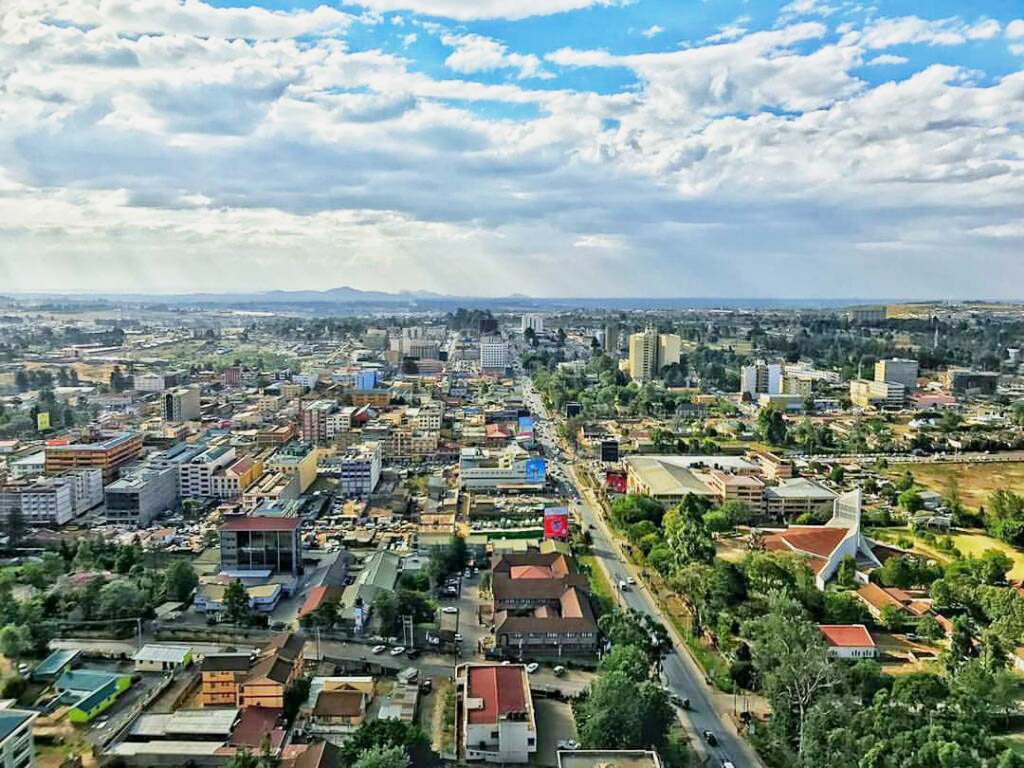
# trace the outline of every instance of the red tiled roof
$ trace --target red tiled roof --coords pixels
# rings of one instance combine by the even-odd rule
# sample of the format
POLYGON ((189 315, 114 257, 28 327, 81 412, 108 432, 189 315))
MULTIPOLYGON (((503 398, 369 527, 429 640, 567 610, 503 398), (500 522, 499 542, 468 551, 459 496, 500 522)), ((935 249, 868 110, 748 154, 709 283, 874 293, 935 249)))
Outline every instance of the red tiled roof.
POLYGON ((550 568, 538 565, 524 565, 522 566, 514 566, 510 568, 510 577, 513 579, 551 579, 555 577, 550 568))
POLYGON ((273 517, 251 516, 242 516, 229 519, 222 525, 221 530, 230 531, 266 531, 295 530, 301 525, 298 517, 273 517))
POLYGON ((861 624, 854 625, 818 625, 818 629, 825 637, 829 645, 833 647, 850 648, 868 648, 875 647, 875 643, 865 626, 861 624))
POLYGON ((282 710, 275 708, 249 707, 242 710, 238 724, 231 736, 229 743, 233 745, 258 747, 266 735, 278 734, 277 743, 271 745, 277 747, 283 739, 283 731, 275 727, 282 714, 282 710))
POLYGON ((343 593, 342 587, 327 586, 316 586, 311 589, 297 615, 299 619, 316 611, 324 602, 339 601, 343 593))
POLYGON ((468 715, 469 722, 474 724, 495 723, 504 715, 526 711, 523 679, 526 671, 520 666, 477 666, 469 668, 468 677, 468 697, 481 699, 483 704, 482 708, 469 710, 468 715))
POLYGON ((879 586, 873 583, 869 583, 859 588, 857 591, 858 596, 865 602, 879 611, 883 608, 888 605, 903 609, 904 605, 890 591, 879 586))
POLYGON ((792 526, 785 531, 767 536, 764 542, 772 549, 779 550, 779 541, 789 549, 825 558, 829 557, 849 533, 848 529, 835 527, 817 526, 792 526))

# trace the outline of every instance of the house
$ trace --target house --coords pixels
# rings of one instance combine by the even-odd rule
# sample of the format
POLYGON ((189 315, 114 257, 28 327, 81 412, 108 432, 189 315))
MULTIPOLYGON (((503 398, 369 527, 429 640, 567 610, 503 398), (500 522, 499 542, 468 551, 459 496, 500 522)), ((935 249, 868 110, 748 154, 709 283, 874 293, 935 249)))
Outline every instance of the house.
POLYGON ((22 710, 11 708, 0 708, 0 765, 4 768, 35 768, 36 764, 32 725, 33 721, 39 714, 34 711, 22 710))
POLYGON ((537 731, 528 675, 524 665, 495 666, 470 663, 462 666, 458 672, 464 697, 462 712, 462 746, 465 760, 499 763, 528 763, 537 749, 537 731))
POLYGON ((496 554, 492 559, 492 586, 493 606, 495 614, 502 610, 522 610, 543 607, 557 608, 568 587, 576 587, 582 590, 589 589, 586 576, 577 572, 574 559, 555 551, 546 553, 531 552, 496 554))
POLYGON ((291 745, 286 749, 281 761, 281 768, 335 768, 343 764, 342 757, 339 748, 329 742, 321 742, 316 744, 302 745, 291 745))
POLYGON ((828 646, 828 655, 833 658, 846 659, 876 658, 878 654, 877 648, 871 635, 862 623, 852 625, 818 625, 818 629, 824 637, 828 646))
POLYGON ((206 654, 201 665, 200 705, 204 707, 215 706, 236 706, 238 684, 244 678, 252 664, 252 656, 246 653, 223 653, 219 654, 206 654))
POLYGON ((374 697, 375 689, 374 678, 367 676, 318 676, 311 679, 309 695, 300 710, 306 717, 306 729, 312 736, 340 744, 366 719, 368 709, 374 697))
POLYGON ((135 672, 175 672, 188 666, 192 661, 192 648, 185 646, 147 644, 134 656, 135 672))
POLYGON ((285 691, 300 674, 304 661, 303 651, 305 642, 302 637, 290 633, 274 636, 266 649, 254 659, 249 654, 210 654, 204 658, 201 669, 202 680, 200 694, 201 706, 235 706, 240 708, 259 707, 270 709, 283 709, 285 691))
POLYGON ((869 583, 857 589, 857 596, 867 607, 872 616, 876 619, 881 619, 884 610, 888 607, 892 607, 909 616, 918 617, 928 614, 931 610, 932 604, 930 600, 912 597, 901 589, 883 587, 873 583, 869 583))
POLYGON ((662 768, 662 763, 657 752, 642 750, 568 750, 557 752, 557 768, 662 768))
POLYGON ((538 656, 561 656, 569 654, 596 654, 598 639, 598 628, 588 594, 575 585, 564 588, 556 607, 549 604, 538 606, 525 615, 518 611, 503 610, 496 613, 494 618, 496 651, 504 655, 513 655, 519 658, 538 656))
POLYGON ((69 721, 77 724, 90 722, 114 703, 118 697, 132 685, 131 676, 92 670, 78 670, 64 672, 54 685, 55 690, 60 694, 62 702, 68 702, 69 708, 67 713, 69 721))
POLYGON ((882 565, 872 550, 871 542, 861 532, 861 491, 857 489, 834 499, 832 517, 824 526, 793 525, 784 530, 767 533, 764 538, 764 546, 769 551, 794 553, 804 556, 808 565, 814 573, 817 586, 823 591, 844 558, 851 557, 863 568, 877 568, 882 565))
POLYGON ((71 669, 74 663, 81 654, 79 649, 59 649, 54 651, 35 667, 31 673, 31 680, 36 681, 53 682, 66 672, 71 669))

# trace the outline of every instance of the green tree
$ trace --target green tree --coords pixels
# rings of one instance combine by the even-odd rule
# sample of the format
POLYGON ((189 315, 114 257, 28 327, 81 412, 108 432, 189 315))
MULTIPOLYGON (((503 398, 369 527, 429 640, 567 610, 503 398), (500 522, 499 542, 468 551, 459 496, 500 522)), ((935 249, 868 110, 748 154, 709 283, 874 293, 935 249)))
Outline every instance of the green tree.
POLYGON ((787 441, 787 424, 783 413, 775 408, 763 408, 758 412, 757 423, 757 430, 762 439, 772 445, 781 446, 785 445, 787 441))
POLYGON ((632 645, 619 645, 613 647, 609 653, 602 659, 598 667, 598 673, 603 674, 609 674, 613 672, 621 672, 631 679, 637 681, 643 681, 649 678, 652 668, 647 654, 641 649, 632 645))
POLYGON ((391 719, 376 719, 365 722, 356 729, 341 747, 343 764, 352 766, 364 752, 374 749, 402 747, 410 760, 411 768, 430 768, 438 764, 438 755, 432 751, 429 739, 418 725, 391 719))
POLYGON ((239 579, 235 579, 226 588, 224 594, 224 602, 225 616, 228 622, 235 624, 248 624, 251 620, 252 616, 249 596, 243 584, 239 579))
POLYGON ((375 746, 362 752, 353 764, 351 768, 409 768, 411 761, 404 747, 399 744, 391 747, 375 746))
POLYGON ((27 627, 11 625, 6 625, 0 631, 0 654, 10 659, 14 659, 18 658, 28 651, 31 646, 30 639, 27 627))
POLYGON ((600 676, 591 686, 586 695, 577 701, 574 710, 580 742, 584 749, 626 749, 655 748, 664 741, 675 716, 666 692, 659 686, 649 682, 638 683, 621 670, 600 676))
POLYGON ((898 500, 899 506, 905 510, 909 514, 913 514, 919 511, 924 507, 924 503, 919 493, 913 489, 908 489, 899 494, 898 500))
POLYGON ((168 600, 187 601, 198 585, 198 577, 191 563, 186 560, 176 560, 164 571, 164 583, 165 593, 168 600))
POLYGON ((20 508, 16 506, 7 515, 5 525, 3 530, 8 540, 8 544, 9 548, 14 549, 20 546, 24 539, 27 531, 27 527, 24 516, 20 508))
POLYGON ((710 505, 706 499, 689 493, 681 503, 667 512, 663 520, 666 542, 669 548, 673 552, 677 566, 692 562, 711 562, 715 556, 715 549, 713 541, 704 521, 704 517, 710 505))

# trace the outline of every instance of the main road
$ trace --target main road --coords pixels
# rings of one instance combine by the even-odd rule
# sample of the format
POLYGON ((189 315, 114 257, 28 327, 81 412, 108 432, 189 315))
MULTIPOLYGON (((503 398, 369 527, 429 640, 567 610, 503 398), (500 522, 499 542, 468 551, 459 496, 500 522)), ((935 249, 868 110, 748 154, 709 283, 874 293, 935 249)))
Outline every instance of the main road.
POLYGON ((538 437, 551 460, 549 465, 570 480, 578 498, 577 505, 583 525, 588 528, 592 541, 592 553, 611 581, 618 597, 628 608, 653 617, 664 625, 673 639, 674 651, 665 658, 662 667, 665 682, 672 693, 691 702, 691 709, 682 713, 693 744, 699 746, 715 766, 732 764, 738 768, 762 768, 763 764, 750 746, 736 730, 727 714, 716 710, 711 690, 702 671, 690 655, 678 634, 664 615, 633 566, 624 554, 602 515, 598 513, 599 503, 564 459, 550 432, 554 427, 540 396, 526 377, 521 379, 523 393, 531 410, 541 418, 538 437), (637 585, 620 591, 616 585, 628 581, 631 576, 637 585), (704 737, 706 731, 713 733, 718 743, 713 748, 704 737))

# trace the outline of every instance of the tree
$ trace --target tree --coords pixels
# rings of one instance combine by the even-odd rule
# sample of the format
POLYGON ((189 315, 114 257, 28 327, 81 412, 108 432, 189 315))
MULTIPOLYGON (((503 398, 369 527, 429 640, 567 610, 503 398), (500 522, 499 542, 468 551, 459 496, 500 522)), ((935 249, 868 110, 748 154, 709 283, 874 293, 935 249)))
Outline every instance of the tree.
POLYGON ((375 598, 373 604, 373 612, 378 621, 380 628, 383 633, 391 633, 397 625, 399 615, 399 608, 397 596, 394 592, 386 591, 381 591, 375 598))
POLYGON ((1019 544, 1024 542, 1024 497, 1012 491, 1004 489, 995 490, 989 497, 986 519, 986 526, 990 534, 1003 541, 1012 544, 1019 544))
POLYGON ((901 607, 893 604, 886 604, 880 611, 879 621, 882 626, 890 631, 898 631, 903 627, 905 616, 901 607))
POLYGON ((845 470, 842 465, 836 464, 831 469, 829 473, 829 478, 833 483, 842 484, 845 479, 845 470))
POLYGON ((948 674, 952 675, 959 671, 975 654, 972 632, 968 620, 962 616, 957 616, 952 621, 952 629, 949 639, 948 646, 942 658, 943 664, 948 674))
POLYGON ((108 583, 102 587, 99 593, 99 613, 104 618, 139 618, 146 612, 146 598, 142 591, 130 581, 119 579, 108 583))
POLYGON ((623 671, 614 671, 600 676, 591 686, 586 695, 576 701, 574 709, 580 742, 584 749, 635 749, 656 747, 664 741, 675 715, 665 690, 651 682, 638 683, 623 671))
POLYGON ((787 438, 787 426, 785 418, 781 411, 775 408, 763 408, 758 412, 757 423, 757 430, 762 439, 772 445, 785 445, 787 438))
POLYGON ((844 587, 851 587, 855 585, 856 565, 855 557, 847 555, 842 558, 836 571, 835 580, 838 585, 844 587))
POLYGON ((402 747, 410 760, 411 768, 430 768, 438 764, 438 755, 431 750, 430 741, 418 725, 391 719, 375 720, 365 722, 357 728, 345 742, 341 748, 344 765, 353 765, 364 752, 373 749, 402 747))
POLYGON ((708 500, 689 493, 682 502, 665 514, 663 522, 667 545, 674 554, 677 566, 692 562, 711 562, 715 556, 715 547, 704 521, 704 515, 710 507, 708 500))
POLYGON ((742 630, 751 642, 751 658, 763 691, 772 707, 772 726, 802 755, 805 748, 805 727, 814 706, 840 687, 842 678, 834 662, 829 658, 827 646, 822 635, 815 625, 807 619, 801 606, 791 598, 781 593, 774 593, 770 596, 767 614, 746 623, 742 630))
POLYGON ((903 508, 908 514, 913 514, 919 511, 924 507, 924 503, 919 493, 913 489, 908 489, 899 494, 898 500, 899 506, 903 508))
POLYGON ((7 515, 6 523, 4 527, 4 532, 8 539, 8 544, 9 548, 14 549, 21 545, 27 530, 25 519, 20 507, 15 506, 7 515))
POLYGON ((643 650, 633 645, 619 645, 613 647, 611 651, 602 659, 598 667, 598 673, 603 674, 609 674, 615 672, 621 672, 632 680, 641 681, 649 679, 652 667, 648 657, 643 650))
POLYGON ((186 560, 175 560, 166 570, 164 574, 164 584, 166 597, 170 600, 187 601, 198 585, 198 577, 191 563, 186 560))
POLYGON ((229 623, 238 624, 248 624, 251 619, 251 609, 249 596, 243 584, 239 579, 235 579, 226 588, 224 594, 224 601, 225 615, 229 623))
POLYGON ((934 642, 940 639, 943 635, 943 631, 939 622, 932 616, 927 614, 918 619, 916 631, 918 635, 923 639, 929 642, 934 642))
POLYGON ((391 747, 375 746, 361 753, 356 761, 352 764, 352 768, 409 768, 411 761, 403 746, 397 745, 391 747))
POLYGON ((29 650, 31 646, 30 639, 27 627, 23 626, 8 625, 0 629, 0 654, 10 659, 14 659, 18 658, 29 650))

